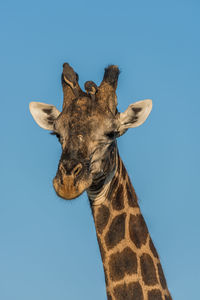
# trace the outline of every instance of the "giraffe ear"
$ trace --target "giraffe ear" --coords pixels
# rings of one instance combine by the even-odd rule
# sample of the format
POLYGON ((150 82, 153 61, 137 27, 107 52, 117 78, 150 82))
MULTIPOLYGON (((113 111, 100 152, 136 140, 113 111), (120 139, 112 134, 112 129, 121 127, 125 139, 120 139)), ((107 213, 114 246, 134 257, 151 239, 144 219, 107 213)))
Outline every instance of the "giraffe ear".
POLYGON ((60 111, 53 105, 37 102, 32 102, 29 104, 29 108, 35 122, 42 128, 48 130, 53 130, 53 126, 54 122, 60 114, 60 111))
POLYGON ((120 113, 119 118, 120 125, 119 128, 120 133, 122 134, 129 128, 134 128, 139 126, 143 124, 146 120, 150 113, 152 109, 152 100, 148 99, 140 101, 139 101, 130 105, 129 106, 123 113, 120 113))

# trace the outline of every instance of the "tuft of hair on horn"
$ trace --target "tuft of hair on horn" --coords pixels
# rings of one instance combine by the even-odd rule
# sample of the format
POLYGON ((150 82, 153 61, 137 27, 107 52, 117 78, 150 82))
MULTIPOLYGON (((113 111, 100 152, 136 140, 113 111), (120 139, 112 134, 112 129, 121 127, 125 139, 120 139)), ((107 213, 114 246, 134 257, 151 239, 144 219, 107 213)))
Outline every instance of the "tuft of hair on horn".
POLYGON ((120 71, 118 67, 119 66, 113 65, 109 65, 109 66, 105 68, 105 70, 103 80, 104 81, 111 85, 112 86, 116 89, 117 85, 118 78, 120 73, 120 71))

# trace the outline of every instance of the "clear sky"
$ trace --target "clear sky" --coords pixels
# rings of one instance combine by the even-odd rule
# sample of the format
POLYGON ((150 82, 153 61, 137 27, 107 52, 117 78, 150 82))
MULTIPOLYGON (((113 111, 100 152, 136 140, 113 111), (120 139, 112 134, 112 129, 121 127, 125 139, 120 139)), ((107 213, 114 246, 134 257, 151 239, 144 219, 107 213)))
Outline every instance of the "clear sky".
POLYGON ((144 126, 128 131, 118 142, 120 152, 138 195, 142 211, 160 256, 169 286, 174 300, 199 300, 200 268, 200 198, 199 194, 200 178, 200 127, 199 123, 200 97, 200 2, 196 0, 182 0, 122 1, 110 0, 44 1, 2 0, 0 6, 0 91, 1 95, 0 200, 0 299, 5 300, 84 300, 106 300, 104 277, 92 218, 86 194, 73 201, 69 202, 60 199, 56 196, 52 186, 52 179, 55 175, 61 150, 56 138, 50 135, 35 124, 28 110, 29 101, 39 101, 54 104, 60 109, 62 104, 62 91, 60 80, 63 62, 69 62, 79 74, 81 87, 88 80, 94 80, 98 85, 102 79, 104 67, 110 64, 118 64, 121 70, 117 93, 120 111, 125 110, 130 103, 147 98, 153 99, 153 111, 144 126))

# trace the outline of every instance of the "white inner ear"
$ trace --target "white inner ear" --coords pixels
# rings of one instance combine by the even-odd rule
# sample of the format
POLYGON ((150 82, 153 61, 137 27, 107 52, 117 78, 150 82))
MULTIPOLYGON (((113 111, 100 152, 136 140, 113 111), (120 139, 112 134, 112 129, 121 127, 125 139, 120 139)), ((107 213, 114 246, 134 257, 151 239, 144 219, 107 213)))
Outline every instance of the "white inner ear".
POLYGON ((152 100, 148 99, 140 101, 139 101, 130 105, 124 113, 120 113, 119 119, 120 123, 120 131, 127 130, 125 129, 137 127, 144 123, 149 115, 152 109, 152 100))
POLYGON ((42 128, 48 130, 53 130, 53 124, 55 120, 60 115, 60 111, 53 105, 37 102, 32 102, 29 104, 29 108, 35 122, 42 128))

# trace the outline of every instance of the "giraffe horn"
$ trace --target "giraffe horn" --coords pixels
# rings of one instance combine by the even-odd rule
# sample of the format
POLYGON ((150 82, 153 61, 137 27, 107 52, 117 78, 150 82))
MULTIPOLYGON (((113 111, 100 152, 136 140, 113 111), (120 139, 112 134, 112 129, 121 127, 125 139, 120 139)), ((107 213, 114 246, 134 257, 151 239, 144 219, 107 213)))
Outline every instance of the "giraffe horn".
POLYGON ((106 108, 109 110, 114 114, 116 114, 117 110, 117 100, 116 91, 119 74, 120 72, 118 66, 114 65, 111 65, 106 68, 105 69, 104 76, 102 81, 98 89, 98 91, 96 97, 100 104, 101 102, 102 106, 104 106, 105 110, 106 108))
POLYGON ((78 75, 68 63, 64 63, 63 66, 62 79, 61 77, 62 83, 64 96, 63 101, 63 108, 68 105, 76 98, 83 95, 84 93, 81 89, 78 83, 78 79, 79 79, 78 75))

